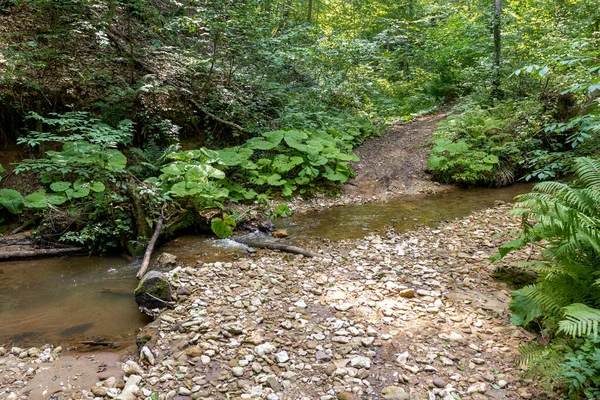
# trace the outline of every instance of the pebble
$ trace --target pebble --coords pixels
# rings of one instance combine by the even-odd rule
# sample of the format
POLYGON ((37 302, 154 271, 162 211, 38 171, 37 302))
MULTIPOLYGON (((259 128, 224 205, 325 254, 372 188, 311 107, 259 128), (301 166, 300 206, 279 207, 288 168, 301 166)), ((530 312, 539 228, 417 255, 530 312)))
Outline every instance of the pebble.
POLYGON ((284 363, 288 361, 289 361, 290 358, 287 352, 288 351, 282 351, 275 354, 275 357, 278 363, 284 363))
POLYGON ((351 359, 350 364, 352 367, 370 369, 371 367, 371 361, 370 359, 366 357, 359 356, 351 359))

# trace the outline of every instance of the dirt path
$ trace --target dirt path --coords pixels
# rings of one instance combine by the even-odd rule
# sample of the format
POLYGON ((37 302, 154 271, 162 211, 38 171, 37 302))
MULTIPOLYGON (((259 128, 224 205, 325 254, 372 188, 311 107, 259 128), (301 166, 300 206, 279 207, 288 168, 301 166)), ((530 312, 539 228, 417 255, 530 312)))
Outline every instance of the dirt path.
POLYGON ((434 115, 429 115, 420 117, 410 123, 394 126, 382 136, 368 141, 355 150, 361 160, 353 165, 357 175, 346 187, 346 191, 349 196, 365 198, 377 197, 381 199, 401 195, 424 193, 433 193, 449 189, 449 186, 442 186, 432 181, 430 176, 427 172, 427 163, 430 153, 429 143, 438 123, 444 119, 447 115, 445 111, 434 115))
POLYGON ((384 200, 405 195, 432 194, 449 191, 456 187, 449 185, 443 185, 433 181, 431 176, 427 171, 427 163, 430 153, 430 142, 439 122, 447 116, 448 108, 436 114, 422 116, 410 122, 392 127, 382 136, 370 139, 355 149, 356 154, 360 157, 360 161, 351 165, 355 172, 355 177, 349 180, 343 187, 343 191, 340 195, 333 198, 322 196, 315 198, 306 198, 298 197, 288 205, 297 213, 312 212, 331 207, 343 205, 358 204, 384 200))

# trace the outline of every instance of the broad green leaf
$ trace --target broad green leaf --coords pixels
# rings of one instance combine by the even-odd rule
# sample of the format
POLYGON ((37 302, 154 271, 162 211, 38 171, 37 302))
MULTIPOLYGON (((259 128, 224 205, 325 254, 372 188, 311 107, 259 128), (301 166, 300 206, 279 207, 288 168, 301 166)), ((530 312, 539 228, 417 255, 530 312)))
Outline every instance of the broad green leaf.
POLYGON ((60 182, 55 182, 50 185, 50 188, 55 192, 64 192, 72 186, 73 185, 69 182, 59 181, 60 182))
POLYGON ((101 182, 96 181, 89 184, 89 189, 94 192, 99 193, 104 192, 105 190, 105 185, 101 182))
POLYGON ((168 175, 172 175, 176 176, 181 175, 184 173, 182 166, 184 165, 177 162, 174 162, 161 169, 161 172, 168 175))
POLYGON ((227 148, 217 151, 219 159, 219 164, 230 166, 237 166, 249 160, 249 159, 254 153, 251 148, 239 147, 241 148, 227 148))
POLYGON ((107 169, 113 171, 119 171, 124 170, 127 164, 127 160, 125 156, 118 150, 111 149, 106 151, 108 156, 107 165, 107 169))
POLYGON ((186 182, 181 182, 174 184, 171 188, 168 194, 172 194, 177 197, 182 197, 186 196, 190 194, 186 186, 186 182))
POLYGON ((303 163, 303 158, 296 156, 292 157, 288 157, 287 155, 280 154, 273 157, 272 168, 279 173, 284 173, 289 171, 295 167, 303 163))
POLYGON ((281 175, 277 174, 271 174, 267 179, 267 183, 272 186, 279 186, 284 185, 286 181, 281 179, 282 178, 281 175))
POLYGON ((225 174, 224 172, 206 164, 200 164, 198 165, 191 165, 187 170, 185 174, 185 179, 188 181, 204 181, 208 178, 221 179, 225 178, 225 174))
POLYGON ((90 188, 87 186, 81 186, 78 190, 74 190, 71 195, 74 198, 82 198, 88 196, 90 192, 90 188))
POLYGON ((225 238, 229 237, 233 232, 233 227, 232 227, 224 222, 221 218, 214 218, 211 222, 211 229, 215 234, 218 237, 222 239, 225 238))
POLYGON ((55 205, 59 205, 63 204, 68 200, 67 197, 66 197, 62 195, 48 195, 47 198, 47 202, 50 204, 55 205))
POLYGON ((10 213, 14 214, 18 214, 22 212, 23 208, 23 197, 18 191, 11 189, 0 189, 0 205, 7 209, 10 213))
POLYGON ((323 155, 315 154, 307 154, 306 157, 312 166, 319 166, 327 164, 328 160, 327 158, 322 156, 323 155))
POLYGON ((270 150, 276 147, 280 144, 282 140, 284 135, 284 131, 274 131, 270 132, 261 133, 264 138, 253 138, 247 141, 245 145, 246 146, 251 149, 262 150, 270 150))
POLYGON ((46 192, 43 190, 39 190, 35 192, 28 195, 23 198, 24 205, 29 208, 38 209, 42 209, 47 207, 48 202, 46 192))
POLYGON ((544 77, 548 72, 548 66, 545 66, 538 72, 540 77, 544 77))

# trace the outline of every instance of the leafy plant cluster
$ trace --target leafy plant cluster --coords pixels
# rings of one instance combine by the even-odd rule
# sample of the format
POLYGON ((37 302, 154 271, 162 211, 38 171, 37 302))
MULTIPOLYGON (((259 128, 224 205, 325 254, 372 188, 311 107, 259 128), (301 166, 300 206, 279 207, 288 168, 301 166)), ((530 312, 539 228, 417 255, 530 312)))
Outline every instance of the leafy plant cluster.
POLYGON ((503 186, 513 183, 516 168, 519 164, 521 151, 519 147, 524 146, 524 142, 518 143, 517 138, 512 135, 505 133, 509 126, 516 123, 519 116, 512 113, 514 109, 511 103, 504 103, 492 108, 485 108, 475 105, 469 105, 467 110, 456 116, 451 116, 443 123, 435 134, 434 145, 431 156, 428 162, 428 167, 437 180, 468 185, 484 185, 503 186))
MULTIPOLYGON (((161 150, 151 141, 144 149, 130 148, 127 153, 131 162, 122 150, 131 143, 132 126, 129 120, 120 121, 113 127, 83 112, 53 114, 49 119, 32 113, 30 118, 41 122, 45 129, 27 132, 19 141, 41 156, 18 163, 15 173, 36 173, 42 187, 33 193, 22 194, 12 189, 0 189, 0 206, 11 214, 37 213, 56 226, 56 221, 63 219, 58 228, 60 240, 86 245, 96 250, 124 246, 141 236, 159 215, 156 210, 169 203, 184 214, 197 215, 207 208, 225 209, 227 202, 236 201, 265 203, 273 195, 288 197, 297 192, 304 193, 320 181, 334 183, 345 182, 351 174, 347 162, 359 160, 351 151, 352 144, 357 140, 355 136, 334 131, 308 131, 292 129, 266 132, 240 146, 214 150, 204 148, 182 151, 171 145, 161 150), (130 172, 147 178, 142 182, 130 172)), ((227 237, 236 226, 235 220, 224 214, 211 220, 211 228, 220 237, 227 237)), ((280 206, 273 212, 278 215, 289 215, 290 209, 280 206)))
POLYGON ((596 398, 600 390, 600 357, 600 338, 598 334, 600 319, 600 215, 598 208, 600 201, 600 161, 592 158, 577 158, 574 162, 575 181, 571 183, 551 182, 537 183, 532 192, 518 197, 518 202, 512 212, 522 217, 523 227, 520 237, 500 247, 496 259, 530 244, 540 247, 543 260, 524 263, 522 267, 535 270, 540 274, 537 282, 512 293, 512 300, 509 306, 512 312, 511 321, 516 325, 526 327, 535 324, 554 340, 550 348, 523 348, 526 361, 531 361, 535 371, 544 374, 547 380, 565 388, 574 399, 583 393, 589 398, 596 398), (541 362, 551 354, 552 363, 541 362))

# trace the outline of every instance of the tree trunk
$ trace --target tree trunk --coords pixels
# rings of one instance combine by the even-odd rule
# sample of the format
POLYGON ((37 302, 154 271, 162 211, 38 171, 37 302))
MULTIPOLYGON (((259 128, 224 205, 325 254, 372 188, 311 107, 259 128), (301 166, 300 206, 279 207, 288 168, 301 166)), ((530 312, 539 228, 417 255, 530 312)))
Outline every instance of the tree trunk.
POLYGON ((501 16, 502 12, 501 5, 501 0, 494 0, 494 7, 493 30, 494 54, 493 67, 492 96, 496 98, 500 98, 502 94, 500 87, 500 76, 501 54, 501 16))
POLYGON ((308 0, 307 17, 307 22, 310 23, 312 22, 313 3, 313 0, 308 0))

